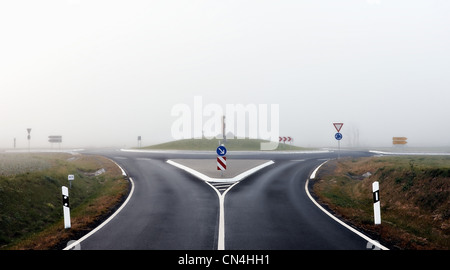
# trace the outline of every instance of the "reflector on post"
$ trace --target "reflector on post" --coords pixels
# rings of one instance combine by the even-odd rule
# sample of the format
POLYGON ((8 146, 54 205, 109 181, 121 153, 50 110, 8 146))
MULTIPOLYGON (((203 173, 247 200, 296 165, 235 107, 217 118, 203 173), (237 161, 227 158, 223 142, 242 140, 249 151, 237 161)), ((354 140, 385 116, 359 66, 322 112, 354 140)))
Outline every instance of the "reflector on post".
POLYGON ((70 212, 69 195, 68 189, 66 186, 62 186, 62 201, 63 205, 64 221, 64 228, 66 229, 71 228, 70 212))
POLYGON ((381 224, 380 202, 379 193, 379 183, 378 181, 374 181, 372 185, 373 192, 373 196, 374 206, 373 204, 374 210, 374 222, 376 225, 381 224))

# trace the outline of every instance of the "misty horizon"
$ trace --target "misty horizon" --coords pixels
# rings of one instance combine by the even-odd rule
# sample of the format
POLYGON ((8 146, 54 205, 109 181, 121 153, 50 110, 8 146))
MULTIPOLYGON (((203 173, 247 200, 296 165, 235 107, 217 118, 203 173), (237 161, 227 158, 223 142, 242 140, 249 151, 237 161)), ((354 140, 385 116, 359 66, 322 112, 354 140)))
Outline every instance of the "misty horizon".
POLYGON ((294 137, 294 145, 305 147, 336 147, 334 122, 343 122, 341 147, 392 147, 392 137, 408 137, 407 147, 450 147, 450 107, 447 102, 450 98, 450 3, 446 1, 305 1, 136 1, 130 2, 69 0, 64 1, 9 1, 0 3, 0 149, 13 149, 15 137, 17 149, 28 149, 27 128, 31 128, 30 148, 51 148, 48 136, 61 135, 63 148, 118 147, 137 147, 137 137, 142 135, 142 147, 175 140, 170 130, 178 117, 171 114, 173 107, 182 103, 193 110, 195 96, 201 96, 204 105, 216 104, 225 110, 227 104, 279 105, 279 136, 294 137))

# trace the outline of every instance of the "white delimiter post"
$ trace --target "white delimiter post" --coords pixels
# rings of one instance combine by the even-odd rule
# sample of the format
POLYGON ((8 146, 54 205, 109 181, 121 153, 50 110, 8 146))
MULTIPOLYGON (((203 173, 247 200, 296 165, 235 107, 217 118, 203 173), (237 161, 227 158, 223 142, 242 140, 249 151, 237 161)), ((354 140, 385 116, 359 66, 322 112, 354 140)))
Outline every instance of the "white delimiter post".
POLYGON ((372 185, 373 192, 374 208, 374 222, 376 225, 381 224, 381 214, 380 207, 379 188, 379 183, 378 181, 374 181, 372 185))
POLYGON ((66 186, 62 186, 62 193, 63 205, 64 221, 64 225, 65 229, 71 228, 70 212, 69 197, 68 189, 66 186))

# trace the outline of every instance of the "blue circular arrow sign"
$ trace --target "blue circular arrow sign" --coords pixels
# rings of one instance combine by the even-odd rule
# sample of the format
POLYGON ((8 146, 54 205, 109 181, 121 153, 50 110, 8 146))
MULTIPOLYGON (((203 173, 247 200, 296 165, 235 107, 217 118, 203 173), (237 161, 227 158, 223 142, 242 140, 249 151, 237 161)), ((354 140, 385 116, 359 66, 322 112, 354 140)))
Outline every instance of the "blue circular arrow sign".
POLYGON ((344 136, 340 133, 336 133, 335 135, 335 139, 337 140, 341 140, 343 137, 344 136))
POLYGON ((227 152, 227 149, 223 146, 219 146, 216 151, 219 156, 225 156, 227 152))

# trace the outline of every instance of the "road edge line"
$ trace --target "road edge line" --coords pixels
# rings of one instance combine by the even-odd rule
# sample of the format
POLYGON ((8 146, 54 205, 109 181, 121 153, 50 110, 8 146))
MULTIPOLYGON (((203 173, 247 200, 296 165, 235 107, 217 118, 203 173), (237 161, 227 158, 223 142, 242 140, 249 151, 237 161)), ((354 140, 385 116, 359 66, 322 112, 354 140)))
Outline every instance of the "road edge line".
POLYGON ((321 164, 317 167, 306 181, 305 186, 305 190, 308 196, 313 203, 321 210, 330 217, 341 225, 348 229, 373 245, 383 250, 389 250, 388 248, 382 245, 377 241, 370 238, 364 234, 353 228, 342 221, 329 212, 320 205, 311 195, 308 189, 309 180, 311 179, 315 179, 316 174, 319 168, 327 162, 330 160, 327 160, 321 164))
MULTIPOLYGON (((111 216, 98 226, 85 235, 79 239, 73 242, 69 245, 64 248, 63 250, 70 250, 77 245, 80 245, 82 241, 86 240, 89 237, 99 230, 112 220, 127 204, 132 196, 134 192, 134 182, 131 177, 128 177, 129 180, 131 184, 131 189, 129 194, 127 198, 124 202, 111 216)), ((115 162, 116 161, 110 160, 114 163, 121 169, 122 173, 123 176, 127 176, 127 175, 123 168, 115 162)))

